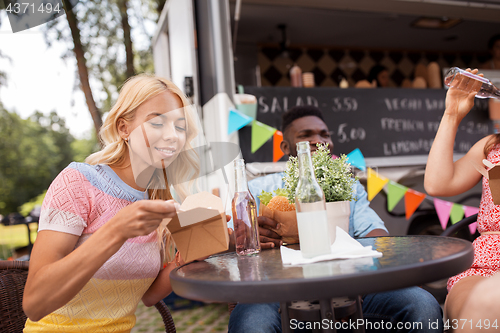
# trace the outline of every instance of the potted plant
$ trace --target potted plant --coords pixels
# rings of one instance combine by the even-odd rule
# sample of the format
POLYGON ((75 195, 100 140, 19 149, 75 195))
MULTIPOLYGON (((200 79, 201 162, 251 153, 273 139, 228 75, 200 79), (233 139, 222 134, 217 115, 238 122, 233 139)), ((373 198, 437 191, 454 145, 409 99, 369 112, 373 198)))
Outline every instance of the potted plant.
MULTIPOLYGON (((317 144, 318 149, 312 155, 312 162, 317 182, 321 187, 324 193, 330 230, 330 237, 333 243, 335 239, 335 227, 338 226, 348 233, 349 229, 350 201, 357 199, 354 194, 353 187, 358 178, 353 176, 350 163, 347 160, 347 156, 342 154, 336 158, 332 158, 328 149, 328 145, 323 145, 317 144)), ((298 183, 299 171, 297 158, 291 156, 287 163, 284 178, 285 187, 290 202, 295 202, 295 191, 298 183)))
MULTIPOLYGON (((337 158, 332 158, 327 145, 323 145, 317 144, 318 149, 312 155, 312 161, 316 179, 324 192, 330 229, 330 237, 333 243, 335 239, 335 230, 337 225, 347 232, 349 231, 350 201, 356 200, 353 190, 353 186, 358 178, 353 176, 351 166, 347 161, 347 155, 342 155, 337 158)), ((263 191, 259 197, 261 201, 260 214, 274 219, 283 225, 281 228, 275 231, 291 243, 293 239, 298 243, 298 232, 296 224, 296 214, 294 209, 295 197, 295 192, 299 178, 298 158, 290 156, 289 160, 286 165, 284 180, 285 188, 274 192, 274 194, 263 191), (283 204, 284 196, 288 200, 289 206, 283 204), (276 200, 279 204, 272 202, 276 200)))

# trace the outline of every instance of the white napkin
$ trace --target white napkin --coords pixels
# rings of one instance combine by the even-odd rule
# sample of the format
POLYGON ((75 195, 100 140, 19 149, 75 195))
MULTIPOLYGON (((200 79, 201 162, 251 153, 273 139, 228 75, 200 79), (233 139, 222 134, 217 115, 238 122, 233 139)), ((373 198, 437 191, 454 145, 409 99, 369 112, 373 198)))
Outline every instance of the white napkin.
POLYGON ((329 260, 336 259, 345 259, 367 257, 381 257, 383 253, 373 250, 371 246, 363 246, 342 229, 336 226, 336 240, 331 246, 331 253, 311 258, 303 258, 300 250, 294 250, 284 246, 280 247, 282 261, 284 265, 297 265, 329 260))

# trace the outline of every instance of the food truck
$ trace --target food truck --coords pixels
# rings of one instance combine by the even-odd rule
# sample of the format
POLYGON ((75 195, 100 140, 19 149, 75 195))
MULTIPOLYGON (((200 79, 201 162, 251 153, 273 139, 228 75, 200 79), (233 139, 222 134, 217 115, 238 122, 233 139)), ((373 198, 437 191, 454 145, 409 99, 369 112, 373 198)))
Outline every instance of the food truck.
MULTIPOLYGON (((363 161, 378 177, 425 195, 423 176, 428 153, 444 109, 445 87, 430 87, 427 69, 430 63, 438 64, 441 75, 449 67, 476 68, 489 59, 488 39, 500 31, 500 6, 496 1, 376 0, 167 0, 161 15, 153 41, 154 62, 157 74, 169 77, 182 89, 196 107, 203 122, 207 142, 232 142, 240 147, 250 178, 283 169, 286 156, 273 163, 273 129, 278 131, 282 112, 295 105, 313 104, 322 109, 334 143, 333 154, 348 154, 354 151, 361 152, 363 161), (257 109, 254 121, 268 126, 258 133, 250 124, 228 134, 229 111, 236 108, 236 93, 246 93, 256 97, 257 109), (357 83, 368 78, 369 71, 375 65, 383 65, 389 72, 389 87, 369 89, 357 88, 357 83), (314 79, 311 87, 292 87, 290 71, 295 66, 314 79), (252 147, 258 134, 263 137, 258 148, 252 147), (415 85, 417 77, 428 81, 424 86, 415 85)), ((413 213, 408 214, 404 199, 388 209, 388 191, 386 186, 371 199, 371 205, 385 222, 392 235, 417 234, 439 234, 444 229, 436 213, 434 198, 426 196, 413 213)), ((456 141, 456 158, 460 158, 479 139, 494 131, 488 112, 488 101, 476 99, 476 105, 461 125, 456 141)), ((440 199, 468 207, 478 207, 481 190, 480 184, 461 196, 440 199)), ((207 190, 231 191, 231 185, 223 189, 209 176, 205 184, 207 190)), ((365 187, 370 180, 365 169, 354 168, 365 187)), ((232 183, 232 163, 224 167, 228 182, 232 183)), ((222 160, 232 160, 231 151, 221 151, 222 160)), ((500 77, 495 71, 487 71, 492 79, 500 77)), ((472 238, 466 229, 461 237, 472 238)))

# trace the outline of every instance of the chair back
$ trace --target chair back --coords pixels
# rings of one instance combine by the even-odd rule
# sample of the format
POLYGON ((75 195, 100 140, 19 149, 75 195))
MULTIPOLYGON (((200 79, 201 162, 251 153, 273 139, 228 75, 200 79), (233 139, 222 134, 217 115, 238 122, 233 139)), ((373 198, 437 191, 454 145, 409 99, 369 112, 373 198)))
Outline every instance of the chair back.
POLYGON ((5 333, 22 333, 27 319, 22 307, 22 303, 25 284, 28 273, 29 262, 25 261, 14 261, 0 260, 0 332, 5 333))

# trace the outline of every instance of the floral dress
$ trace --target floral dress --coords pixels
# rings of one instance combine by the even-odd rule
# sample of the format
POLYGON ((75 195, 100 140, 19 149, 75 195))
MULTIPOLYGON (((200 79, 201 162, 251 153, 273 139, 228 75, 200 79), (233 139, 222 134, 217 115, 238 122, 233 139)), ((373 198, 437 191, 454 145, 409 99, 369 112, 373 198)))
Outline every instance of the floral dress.
MULTIPOLYGON (((478 231, 482 234, 473 242, 474 252, 474 261, 469 269, 455 276, 451 277, 448 281, 448 291, 452 288, 455 283, 467 276, 480 276, 489 277, 496 273, 500 268, 500 234, 483 234, 489 232, 500 232, 500 205, 495 205, 493 202, 488 180, 483 176, 482 185, 482 196, 478 216, 478 231)), ((494 164, 500 163, 500 145, 496 145, 488 154, 487 159, 494 164)))

